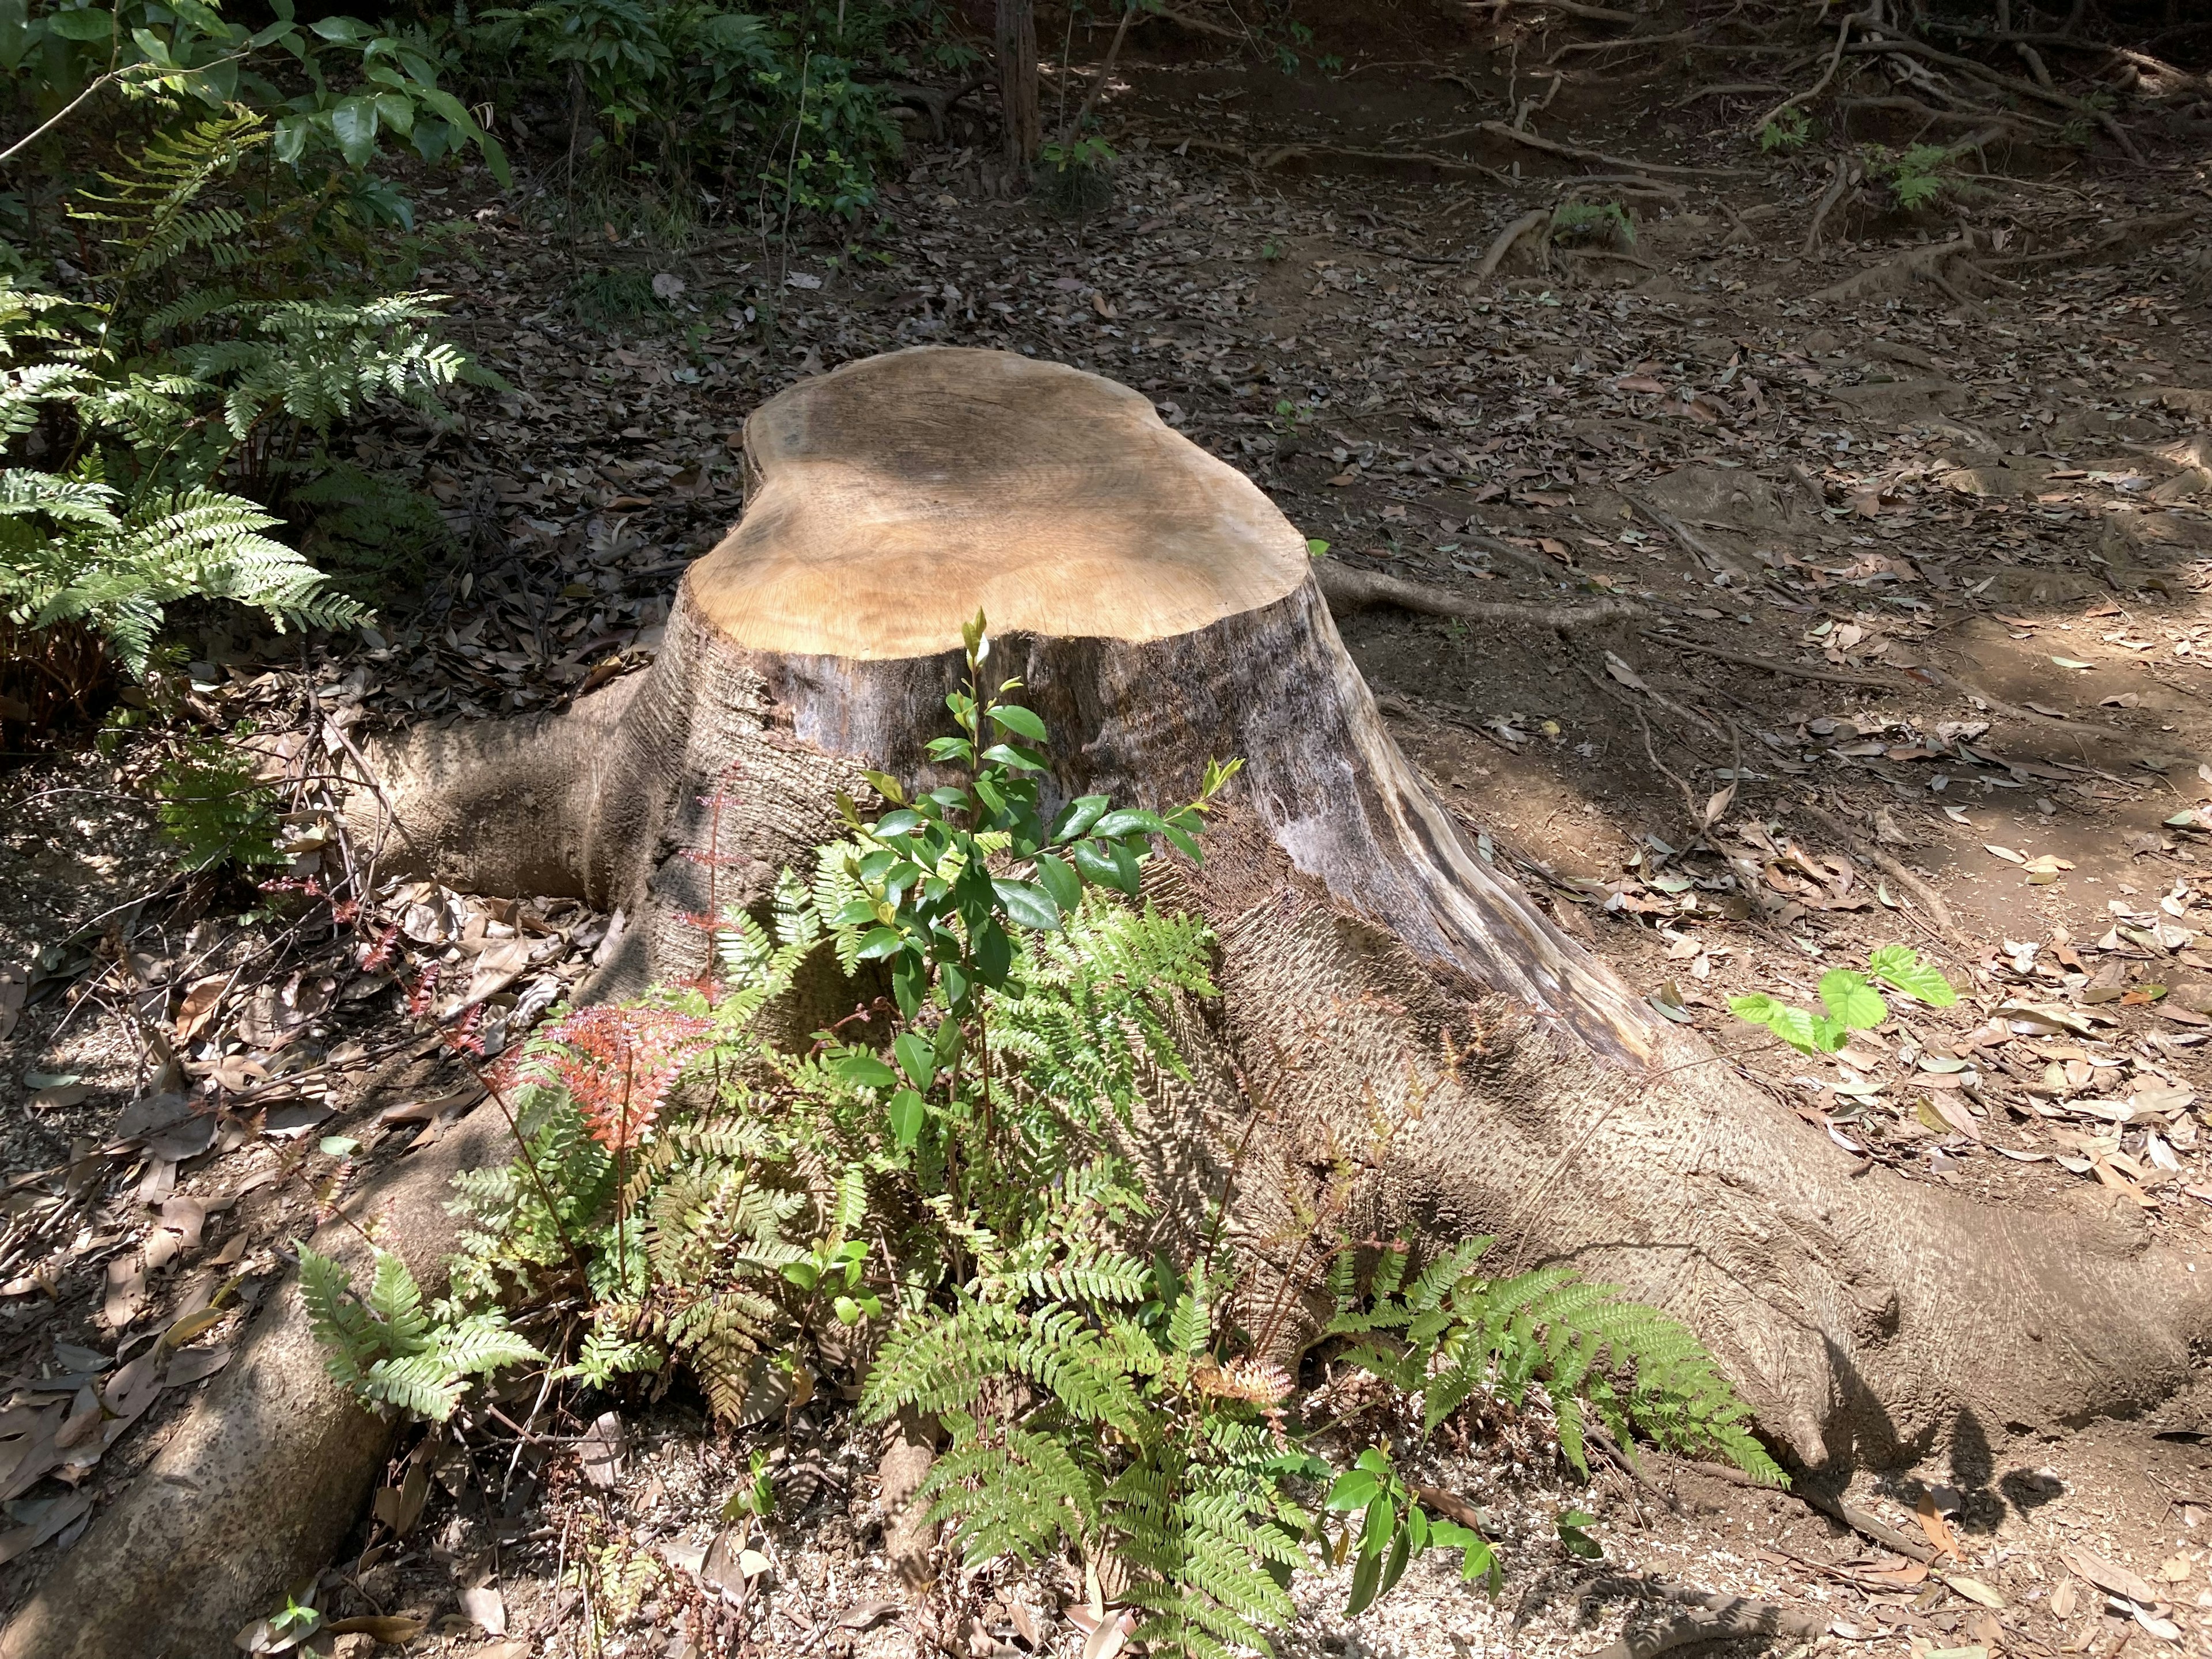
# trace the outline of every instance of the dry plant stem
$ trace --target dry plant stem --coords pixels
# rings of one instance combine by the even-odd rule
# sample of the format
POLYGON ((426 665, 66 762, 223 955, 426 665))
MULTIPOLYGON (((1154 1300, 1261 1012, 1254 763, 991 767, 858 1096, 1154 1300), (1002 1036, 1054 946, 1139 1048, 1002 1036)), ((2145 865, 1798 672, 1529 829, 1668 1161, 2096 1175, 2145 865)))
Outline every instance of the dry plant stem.
POLYGON ((1553 216, 1549 210, 1536 210, 1512 222, 1495 238, 1473 273, 1478 280, 1493 275, 1516 244, 1524 236, 1547 224, 1553 216))
POLYGON ((1132 22, 1142 7, 1142 0, 1124 0, 1121 15, 1096 79, 1072 121, 1063 127, 1060 141, 1064 148, 1081 131, 1109 82, 1125 38, 1132 22))
POLYGON ((1915 875, 1902 862, 1880 846, 1865 844, 1840 820, 1811 803, 1799 800, 1794 808, 1823 826, 1858 855, 1874 862, 1923 903, 1948 941, 1965 950, 1971 945, 1956 923, 1955 918, 1941 894, 1915 875))

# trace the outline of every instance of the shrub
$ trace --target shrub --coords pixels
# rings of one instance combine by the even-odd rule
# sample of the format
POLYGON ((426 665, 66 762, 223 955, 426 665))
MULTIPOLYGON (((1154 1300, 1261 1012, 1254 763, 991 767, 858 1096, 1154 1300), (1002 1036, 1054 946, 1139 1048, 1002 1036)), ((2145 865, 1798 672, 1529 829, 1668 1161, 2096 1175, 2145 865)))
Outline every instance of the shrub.
MULTIPOLYGON (((1156 1228, 1151 1199, 1113 1148, 1162 1079, 1185 1076, 1176 1005, 1211 998, 1212 939, 1201 922, 1142 902, 1141 873, 1161 842, 1196 859, 1205 815, 1236 767, 1211 765, 1197 800, 1165 814, 1117 808, 1094 795, 1042 813, 1043 721, 984 679, 990 647, 980 616, 968 631, 969 684, 946 700, 957 732, 931 744, 933 759, 960 779, 910 800, 892 778, 870 775, 886 809, 871 818, 842 799, 847 836, 818 850, 811 883, 786 873, 763 918, 715 907, 695 920, 712 941, 716 972, 632 1003, 568 1012, 488 1077, 520 1145, 510 1166, 461 1176, 456 1202, 470 1225, 434 1328, 408 1337, 436 1354, 439 1333, 518 1309, 509 1334, 581 1291, 590 1316, 565 1372, 597 1386, 684 1363, 726 1423, 753 1422, 869 1353, 860 1414, 933 1413, 951 1437, 921 1494, 969 1565, 1070 1556, 1139 1613, 1132 1638, 1164 1654, 1262 1653, 1294 1612, 1286 1586, 1326 1532, 1324 1510, 1362 1516, 1353 1611, 1386 1590, 1419 1549, 1457 1548, 1470 1576, 1496 1575, 1489 1540, 1421 1510, 1382 1447, 1340 1470, 1292 1413, 1293 1384, 1238 1318, 1248 1286, 1218 1249, 1231 1192, 1211 1194, 1199 1230, 1156 1228), (758 1018, 817 952, 884 992, 861 1024, 793 1053, 760 1034, 758 1018)), ((1411 1279, 1390 1250, 1363 1287, 1346 1239, 1307 1251, 1337 1300, 1343 1359, 1412 1401, 1431 1430, 1476 1395, 1516 1401, 1540 1386, 1558 1415, 1563 1453, 1581 1468, 1586 1420, 1780 1480, 1709 1358, 1680 1324, 1556 1267, 1498 1280, 1480 1273, 1486 1240, 1451 1249, 1411 1279)), ((365 1339, 339 1332, 341 1376, 364 1377, 365 1339)), ((1561 1518, 1562 1544, 1589 1546, 1579 1511, 1561 1518)))

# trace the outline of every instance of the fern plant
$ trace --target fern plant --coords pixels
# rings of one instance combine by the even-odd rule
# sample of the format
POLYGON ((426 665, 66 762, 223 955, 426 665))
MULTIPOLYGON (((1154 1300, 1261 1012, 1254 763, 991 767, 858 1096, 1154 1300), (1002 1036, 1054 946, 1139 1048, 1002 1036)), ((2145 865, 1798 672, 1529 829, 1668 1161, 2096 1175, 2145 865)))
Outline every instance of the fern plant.
POLYGON ((366 1401, 441 1422, 451 1414, 470 1378, 544 1358, 498 1311, 487 1310, 450 1320, 433 1318, 416 1279, 398 1255, 375 1249, 371 1284, 366 1295, 356 1295, 344 1267, 302 1243, 298 1248, 301 1293, 331 1376, 366 1401))
POLYGON ((242 755, 219 744, 191 744, 162 768, 155 782, 158 818, 166 835, 176 844, 179 863, 189 874, 230 865, 246 870, 286 862, 277 845, 280 825, 278 796, 242 755))
POLYGON ((1478 1392, 1517 1404, 1537 1382, 1542 1384, 1556 1413, 1561 1452, 1578 1471, 1587 1473, 1586 1415, 1594 1417, 1626 1448, 1637 1434, 1688 1456, 1719 1456, 1762 1483, 1785 1486, 1788 1480, 1748 1429, 1749 1413, 1689 1329, 1655 1308, 1625 1299, 1614 1287, 1584 1281, 1570 1267, 1554 1264, 1498 1280, 1482 1274, 1481 1263, 1493 1240, 1481 1237, 1460 1242, 1406 1280, 1409 1251, 1383 1250, 1365 1297, 1358 1293, 1352 1252, 1338 1256, 1330 1282, 1340 1309, 1328 1333, 1355 1339, 1343 1358, 1422 1402, 1423 1431, 1428 1434, 1478 1392))

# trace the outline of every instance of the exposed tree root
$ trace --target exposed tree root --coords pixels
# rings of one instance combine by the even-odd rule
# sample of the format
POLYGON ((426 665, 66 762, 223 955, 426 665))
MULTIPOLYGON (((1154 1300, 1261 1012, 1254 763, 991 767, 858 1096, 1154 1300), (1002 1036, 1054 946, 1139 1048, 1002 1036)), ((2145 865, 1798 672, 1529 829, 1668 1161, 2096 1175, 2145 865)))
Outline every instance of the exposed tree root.
POLYGON ((1749 177, 1749 169, 1656 163, 1622 157, 1553 141, 1514 128, 1504 122, 1492 120, 1437 136, 1430 142, 1440 142, 1468 133, 1479 132, 1570 160, 1592 162, 1635 172, 1681 176, 1749 177))
POLYGON ((2144 165, 2144 159, 2124 128, 2106 111, 2049 87, 1999 73, 1972 58, 1941 51, 1919 41, 1893 37, 1877 40, 1863 40, 1845 48, 1850 52, 1907 56, 1952 68, 2005 91, 2068 111, 2071 114, 2094 120, 2132 161, 2144 165))
POLYGON ((1850 302, 1894 291, 1910 283, 1925 279, 1930 271, 1940 273, 1946 262, 1979 252, 1978 242, 1972 232, 1948 241, 1913 249, 1899 257, 1864 269, 1810 295, 1814 301, 1835 303, 1850 302))
POLYGON ((2164 214, 2146 215, 2109 227, 2095 241, 2082 248, 2020 254, 1986 256, 1990 264, 2008 266, 2033 266, 2087 259, 2124 247, 2137 251, 2200 222, 2202 210, 2192 208, 2164 214))
POLYGON ((1826 70, 1812 87, 1783 100, 1751 126, 1754 132, 1765 128, 1789 111, 1814 100, 1833 82, 1847 47, 1852 28, 1878 21, 1881 9, 1880 0, 1875 4, 1864 11, 1848 15, 1841 21, 1826 70))
POLYGON ((1334 615, 1341 616, 1386 605, 1423 614, 1515 626, 1540 626, 1565 631, 1590 628, 1614 622, 1640 620, 1649 614, 1644 607, 1626 599, 1610 599, 1582 604, 1555 605, 1478 600, 1443 587, 1376 573, 1352 569, 1330 559, 1315 563, 1315 577, 1334 615))
POLYGON ((1477 279, 1486 278, 1493 275, 1517 242, 1525 236, 1540 231, 1549 223, 1553 216, 1551 210, 1537 210, 1513 221, 1496 237, 1473 273, 1477 279))
POLYGON ((1875 863, 1924 906, 1943 934, 1963 950, 1970 945, 1942 895, 1911 872, 1908 867, 1881 847, 1863 842, 1840 820, 1806 801, 1798 800, 1793 807, 1821 825, 1856 854, 1875 863))
POLYGON ((1831 161, 1831 179, 1813 214, 1801 252, 1801 258, 1809 258, 1818 250, 1822 226, 1853 180, 1861 174, 1858 164, 1838 155, 1831 161))

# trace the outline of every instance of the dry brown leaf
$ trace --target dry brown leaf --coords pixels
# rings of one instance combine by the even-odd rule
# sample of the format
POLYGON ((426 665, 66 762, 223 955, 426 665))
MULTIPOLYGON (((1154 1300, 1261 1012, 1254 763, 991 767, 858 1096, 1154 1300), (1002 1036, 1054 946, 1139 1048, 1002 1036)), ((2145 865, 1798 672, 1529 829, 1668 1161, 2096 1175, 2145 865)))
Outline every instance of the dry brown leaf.
POLYGON ((1930 1543, 1939 1553, 1949 1554, 1954 1560, 1961 1558, 1956 1540, 1945 1519, 1936 1507, 1932 1494, 1923 1491, 1917 1500, 1915 1512, 1917 1521, 1930 1543))

